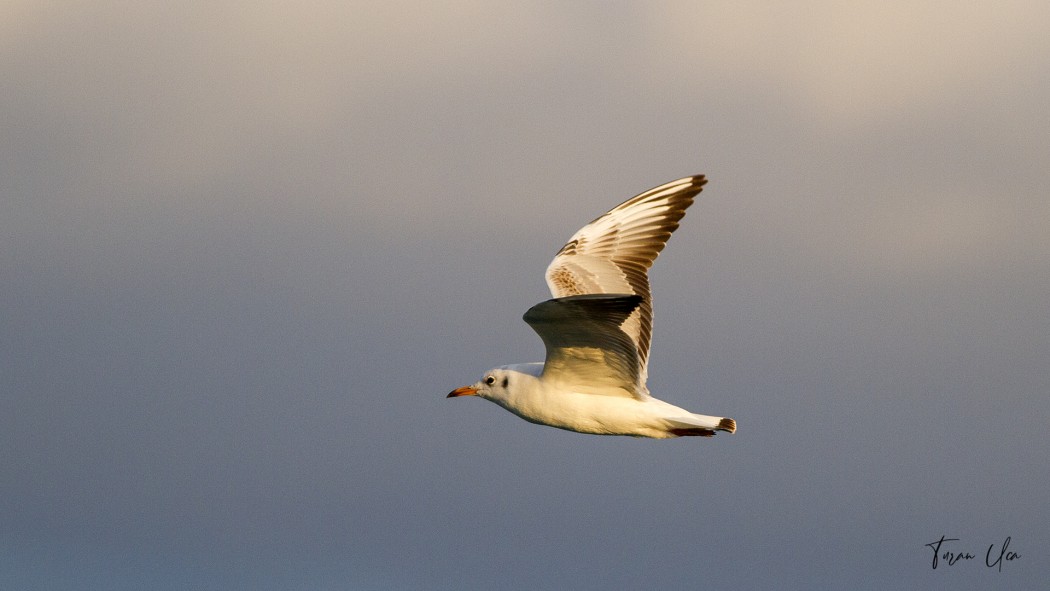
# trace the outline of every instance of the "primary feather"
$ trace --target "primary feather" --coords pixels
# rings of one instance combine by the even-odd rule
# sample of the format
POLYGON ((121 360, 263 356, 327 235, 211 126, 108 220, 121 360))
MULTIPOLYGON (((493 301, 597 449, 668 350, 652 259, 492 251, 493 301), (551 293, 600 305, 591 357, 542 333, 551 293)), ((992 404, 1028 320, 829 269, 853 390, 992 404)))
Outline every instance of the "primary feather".
POLYGON ((634 294, 642 297, 640 304, 623 325, 623 329, 635 343, 639 356, 641 381, 645 381, 653 324, 653 306, 647 272, 679 224, 686 211, 707 181, 703 174, 677 180, 654 188, 624 202, 577 231, 558 252, 546 270, 546 281, 554 298, 586 294, 634 294))

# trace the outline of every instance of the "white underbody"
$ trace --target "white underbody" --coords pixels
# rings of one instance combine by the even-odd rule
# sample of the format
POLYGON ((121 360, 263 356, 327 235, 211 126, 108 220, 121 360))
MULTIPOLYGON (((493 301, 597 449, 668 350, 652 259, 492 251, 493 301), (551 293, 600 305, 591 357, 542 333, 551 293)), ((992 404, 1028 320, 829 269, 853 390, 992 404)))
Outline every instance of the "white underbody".
POLYGON ((542 374, 542 363, 509 366, 501 368, 513 377, 508 388, 493 396, 480 395, 493 401, 527 421, 571 431, 592 434, 664 438, 677 437, 671 430, 692 428, 717 429, 722 418, 696 414, 648 395, 640 397, 631 395, 620 389, 584 392, 575 387, 545 380, 542 374))

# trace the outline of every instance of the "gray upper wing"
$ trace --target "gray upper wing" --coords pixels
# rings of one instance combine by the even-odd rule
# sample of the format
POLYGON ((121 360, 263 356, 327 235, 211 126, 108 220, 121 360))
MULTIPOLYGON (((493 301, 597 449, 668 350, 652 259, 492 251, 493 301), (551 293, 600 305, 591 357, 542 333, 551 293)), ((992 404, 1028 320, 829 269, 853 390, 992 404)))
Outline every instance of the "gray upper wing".
POLYGON ((535 305, 526 312, 523 318, 543 340, 546 348, 546 357, 543 373, 544 379, 555 381, 571 386, 577 391, 642 398, 646 393, 641 377, 641 367, 635 342, 621 327, 642 301, 642 296, 631 294, 606 295, 592 294, 552 299, 535 305))

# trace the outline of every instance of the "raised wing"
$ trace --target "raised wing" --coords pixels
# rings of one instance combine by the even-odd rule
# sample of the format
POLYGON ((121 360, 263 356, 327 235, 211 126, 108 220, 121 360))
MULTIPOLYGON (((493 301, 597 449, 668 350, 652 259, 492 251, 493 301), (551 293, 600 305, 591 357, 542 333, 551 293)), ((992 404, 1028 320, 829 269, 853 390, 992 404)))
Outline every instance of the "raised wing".
POLYGON ((570 385, 578 392, 642 398, 647 394, 641 379, 638 352, 633 340, 620 326, 640 305, 642 298, 637 295, 597 295, 591 294, 552 299, 535 305, 526 312, 523 318, 543 340, 546 348, 546 357, 543 370, 543 379, 570 385))
POLYGON ((641 297, 640 302, 621 327, 634 343, 639 365, 638 378, 644 389, 652 330, 653 309, 647 271, 663 248, 706 181, 703 174, 680 179, 649 190, 624 202, 580 229, 558 252, 546 270, 546 281, 554 298, 590 294, 633 294, 641 297))

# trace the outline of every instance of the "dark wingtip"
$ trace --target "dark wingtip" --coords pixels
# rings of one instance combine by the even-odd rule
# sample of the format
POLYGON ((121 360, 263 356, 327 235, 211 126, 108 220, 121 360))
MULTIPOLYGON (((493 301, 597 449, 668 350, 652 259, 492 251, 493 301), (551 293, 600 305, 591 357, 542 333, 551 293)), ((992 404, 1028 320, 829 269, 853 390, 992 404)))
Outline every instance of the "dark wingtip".
POLYGON ((550 299, 535 305, 523 314, 523 320, 530 324, 545 322, 559 322, 580 317, 603 318, 619 326, 640 305, 644 298, 636 294, 617 294, 591 293, 550 299))

